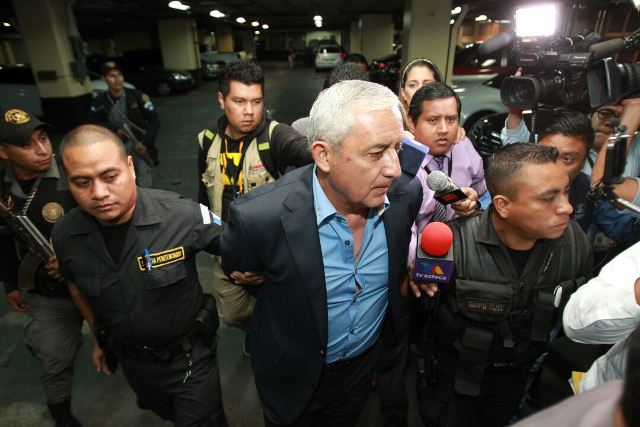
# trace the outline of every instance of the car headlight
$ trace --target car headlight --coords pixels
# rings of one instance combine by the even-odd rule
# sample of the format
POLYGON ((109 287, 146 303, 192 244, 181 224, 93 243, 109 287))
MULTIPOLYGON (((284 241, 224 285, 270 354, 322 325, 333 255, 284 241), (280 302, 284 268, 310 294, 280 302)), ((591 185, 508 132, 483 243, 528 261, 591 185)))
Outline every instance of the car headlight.
POLYGON ((191 77, 181 73, 172 73, 171 76, 174 80, 189 80, 189 78, 191 77))

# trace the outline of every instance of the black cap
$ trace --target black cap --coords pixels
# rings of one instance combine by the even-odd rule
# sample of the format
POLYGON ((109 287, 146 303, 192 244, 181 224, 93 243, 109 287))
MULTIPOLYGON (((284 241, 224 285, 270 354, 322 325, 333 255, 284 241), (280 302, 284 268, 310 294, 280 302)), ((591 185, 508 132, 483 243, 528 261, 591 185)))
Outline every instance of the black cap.
POLYGON ((0 144, 7 144, 19 146, 26 146, 31 137, 31 134, 37 129, 44 128, 48 129, 52 127, 48 124, 43 122, 19 108, 0 108, 0 144))
POLYGON ((101 75, 103 76, 107 74, 110 70, 116 69, 122 72, 122 69, 116 62, 112 61, 106 61, 102 66, 101 71, 101 75))

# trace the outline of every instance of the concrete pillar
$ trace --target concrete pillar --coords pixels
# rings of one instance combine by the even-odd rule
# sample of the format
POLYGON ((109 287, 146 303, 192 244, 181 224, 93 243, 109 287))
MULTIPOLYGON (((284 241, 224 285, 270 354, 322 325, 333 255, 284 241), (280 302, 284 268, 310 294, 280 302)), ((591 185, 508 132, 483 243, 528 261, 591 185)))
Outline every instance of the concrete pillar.
POLYGON ((57 131, 65 131, 85 121, 91 102, 91 89, 86 73, 82 41, 79 37, 73 13, 66 0, 32 0, 28 1, 12 0, 20 30, 25 43, 42 100, 43 112, 47 121, 51 123, 57 131))
POLYGON ((240 40, 242 44, 242 51, 246 52, 247 58, 256 58, 255 45, 255 38, 256 36, 253 31, 246 31, 240 33, 240 40))
POLYGON ((218 52, 234 52, 235 50, 232 29, 231 25, 219 23, 216 28, 215 37, 216 43, 216 47, 218 52))
POLYGON ((10 65, 16 64, 15 58, 11 44, 6 40, 2 40, 4 41, 0 41, 0 63, 10 65))
MULTIPOLYGON (((350 46, 349 51, 353 53, 360 53, 362 49, 362 40, 361 36, 360 19, 351 21, 350 26, 350 46)), ((371 58, 366 58, 369 59, 371 58)))
POLYGON ((360 15, 361 52, 369 61, 393 53, 393 37, 394 31, 392 15, 360 15))
POLYGON ((453 52, 449 56, 451 32, 450 23, 451 18, 452 0, 443 0, 436 2, 432 0, 405 0, 405 8, 403 20, 403 37, 402 60, 404 65, 413 59, 421 57, 432 60, 439 68, 448 83, 451 79, 448 62, 453 60, 453 52))
POLYGON ((158 21, 159 38, 162 54, 164 66, 168 68, 180 69, 189 71, 197 82, 201 80, 201 74, 200 58, 196 24, 194 20, 188 19, 169 19, 158 21))

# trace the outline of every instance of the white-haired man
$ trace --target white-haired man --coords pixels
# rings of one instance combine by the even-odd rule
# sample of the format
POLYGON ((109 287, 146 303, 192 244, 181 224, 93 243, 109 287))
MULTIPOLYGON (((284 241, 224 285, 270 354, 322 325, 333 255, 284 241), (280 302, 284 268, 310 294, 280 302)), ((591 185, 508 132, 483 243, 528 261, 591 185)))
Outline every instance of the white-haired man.
POLYGON ((406 272, 406 258, 411 226, 421 202, 421 185, 416 181, 393 182, 402 174, 397 154, 404 134, 398 98, 383 86, 363 81, 343 81, 322 92, 310 110, 309 141, 314 164, 289 173, 275 183, 266 185, 235 201, 230 207, 229 224, 221 240, 224 271, 262 271, 265 282, 254 308, 249 344, 256 384, 264 408, 266 425, 354 425, 368 398, 372 376, 380 354, 382 333, 390 333, 408 305, 400 293, 400 284, 406 272))

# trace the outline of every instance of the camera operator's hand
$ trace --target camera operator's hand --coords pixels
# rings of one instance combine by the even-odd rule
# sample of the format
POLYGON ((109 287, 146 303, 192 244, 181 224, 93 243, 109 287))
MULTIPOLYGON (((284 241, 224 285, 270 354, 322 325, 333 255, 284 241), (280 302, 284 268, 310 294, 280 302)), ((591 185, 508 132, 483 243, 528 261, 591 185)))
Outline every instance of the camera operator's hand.
MULTIPOLYGON (((506 124, 507 129, 513 129, 517 128, 522 120, 522 110, 514 107, 508 107, 508 114, 506 124)), ((520 77, 522 74, 522 68, 518 68, 515 73, 513 77, 520 77)))
MULTIPOLYGON (((634 97, 622 100, 620 104, 605 107, 611 110, 619 113, 620 124, 627 127, 626 133, 631 136, 627 139, 626 146, 626 153, 628 154, 634 139, 634 135, 640 126, 640 98, 634 97)), ((601 146, 599 150, 598 156, 592 168, 592 185, 596 184, 603 178, 606 159, 607 144, 606 140, 601 146)), ((599 125, 594 129, 596 132, 596 140, 598 132, 611 134, 612 130, 607 129, 609 122, 600 121, 596 119, 599 125)), ((621 191, 627 194, 627 188, 624 183, 613 187, 614 189, 622 198, 627 199, 619 193, 621 191)), ((631 199, 632 201, 635 196, 635 192, 631 199)), ((593 114, 599 114, 594 112, 593 114)))
POLYGON ((633 140, 633 136, 640 126, 640 98, 636 97, 625 99, 621 102, 623 109, 620 118, 621 125, 625 125, 627 128, 627 133, 631 136, 627 142, 627 153, 628 153, 633 140))

